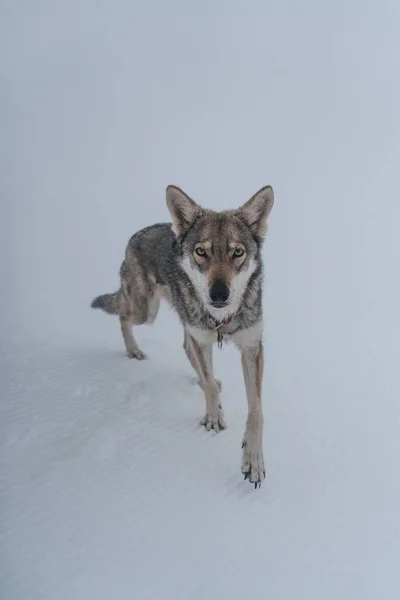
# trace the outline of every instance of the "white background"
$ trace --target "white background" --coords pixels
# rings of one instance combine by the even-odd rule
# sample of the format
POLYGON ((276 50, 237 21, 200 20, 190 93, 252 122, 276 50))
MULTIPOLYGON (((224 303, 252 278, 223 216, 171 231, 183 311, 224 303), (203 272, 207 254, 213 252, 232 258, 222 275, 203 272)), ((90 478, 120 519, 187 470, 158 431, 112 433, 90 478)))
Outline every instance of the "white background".
POLYGON ((399 307, 400 10, 396 2, 343 2, 327 5, 315 2, 147 2, 44 2, 1 2, 0 201, 2 504, 1 587, 7 600, 77 599, 242 598, 256 594, 276 600, 396 599, 400 597, 399 555, 400 460, 399 307), (268 479, 258 493, 240 479, 240 443, 247 412, 238 356, 230 346, 217 355, 217 369, 224 386, 223 400, 229 429, 215 438, 196 428, 203 411, 202 392, 190 383, 190 368, 181 348, 182 334, 175 315, 163 308, 154 327, 138 329, 137 340, 151 358, 146 364, 126 360, 117 320, 89 309, 93 296, 117 289, 119 268, 128 238, 140 227, 168 219, 164 190, 172 182, 205 206, 220 209, 238 207, 263 185, 274 185, 275 199, 265 251, 265 443, 268 479))

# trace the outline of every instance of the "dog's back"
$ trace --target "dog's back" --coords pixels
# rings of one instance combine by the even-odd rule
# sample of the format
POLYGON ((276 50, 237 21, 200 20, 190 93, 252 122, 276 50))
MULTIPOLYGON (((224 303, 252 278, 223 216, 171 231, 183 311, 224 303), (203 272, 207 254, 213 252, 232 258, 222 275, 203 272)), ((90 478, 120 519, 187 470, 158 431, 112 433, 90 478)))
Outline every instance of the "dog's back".
POLYGON ((132 294, 135 294, 136 302, 140 304, 140 297, 149 292, 149 284, 167 285, 163 274, 164 266, 171 254, 173 245, 176 239, 170 223, 161 223, 144 228, 133 235, 130 239, 126 248, 125 259, 120 267, 121 288, 114 293, 104 294, 95 298, 91 304, 92 308, 99 308, 110 314, 129 315, 129 307, 132 294))

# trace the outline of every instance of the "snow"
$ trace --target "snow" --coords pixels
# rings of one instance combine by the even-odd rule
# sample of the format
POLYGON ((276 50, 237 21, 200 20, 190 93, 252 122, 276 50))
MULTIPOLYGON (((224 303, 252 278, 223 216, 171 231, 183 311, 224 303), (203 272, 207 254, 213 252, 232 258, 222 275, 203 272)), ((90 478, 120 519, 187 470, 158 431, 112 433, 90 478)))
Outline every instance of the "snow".
POLYGON ((189 10, 177 0, 139 5, 122 0, 112 3, 43 1, 36 4, 3 2, 1 24, 1 157, 0 276, 2 283, 0 325, 0 597, 9 600, 201 599, 263 597, 278 600, 397 600, 400 596, 400 386, 398 372, 400 317, 398 168, 400 153, 399 15, 396 3, 339 3, 330 11, 318 4, 276 3, 200 3, 189 10), (117 319, 89 309, 94 295, 115 290, 126 241, 139 227, 168 219, 164 187, 176 183, 204 205, 220 209, 239 206, 264 184, 274 185, 275 199, 266 246, 265 317, 264 444, 268 473, 260 490, 255 491, 240 475, 241 443, 247 410, 238 353, 230 346, 215 352, 216 374, 222 381, 227 430, 215 436, 198 427, 205 405, 182 348, 182 333, 176 316, 164 306, 154 326, 138 328, 135 334, 149 361, 127 360, 117 319))

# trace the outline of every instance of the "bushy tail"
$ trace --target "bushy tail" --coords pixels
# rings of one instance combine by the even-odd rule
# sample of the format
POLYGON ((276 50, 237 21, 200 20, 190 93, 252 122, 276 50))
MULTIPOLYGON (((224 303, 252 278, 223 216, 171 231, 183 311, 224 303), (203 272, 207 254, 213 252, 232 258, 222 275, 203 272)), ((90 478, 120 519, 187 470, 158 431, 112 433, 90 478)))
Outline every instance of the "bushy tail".
POLYGON ((97 297, 92 301, 91 306, 93 308, 99 308, 107 313, 112 314, 120 314, 122 306, 122 289, 117 292, 112 294, 105 294, 97 297))

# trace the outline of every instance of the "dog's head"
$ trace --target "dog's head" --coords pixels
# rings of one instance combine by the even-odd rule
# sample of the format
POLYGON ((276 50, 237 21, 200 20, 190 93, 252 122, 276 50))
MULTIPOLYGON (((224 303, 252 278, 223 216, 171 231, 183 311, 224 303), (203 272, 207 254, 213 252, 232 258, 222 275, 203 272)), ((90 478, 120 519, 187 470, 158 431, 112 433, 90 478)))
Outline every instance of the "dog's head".
POLYGON ((247 202, 237 210, 220 212, 203 209, 180 189, 170 185, 167 189, 167 203, 173 222, 173 229, 179 240, 182 253, 181 264, 207 309, 216 319, 222 320, 239 310, 242 298, 250 278, 260 265, 259 249, 267 229, 267 220, 274 201, 273 189, 269 186, 262 188, 247 202))

